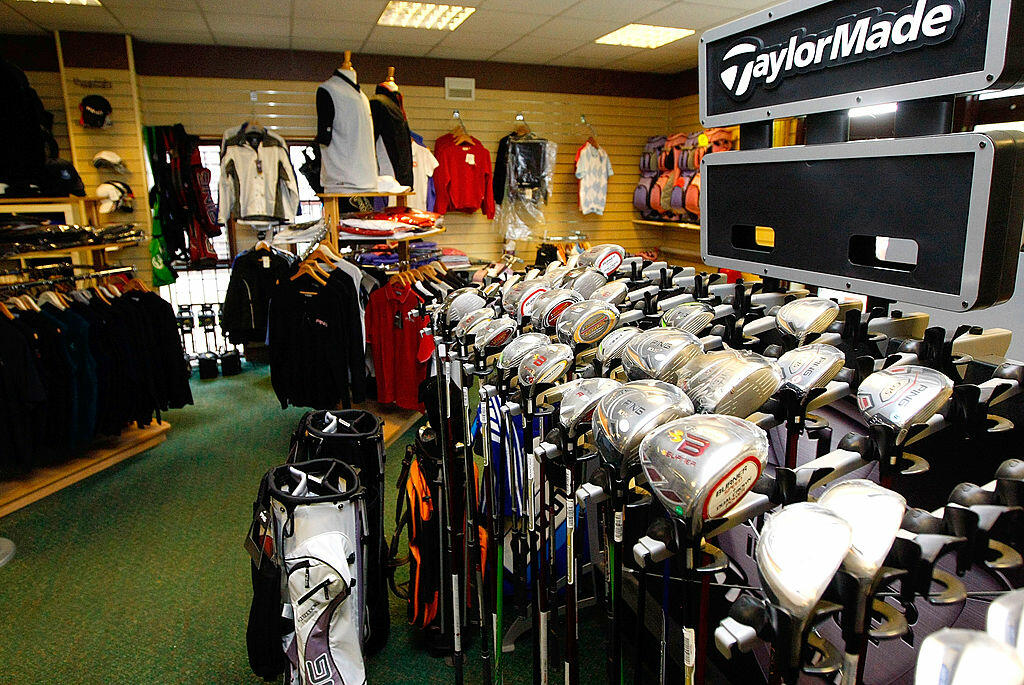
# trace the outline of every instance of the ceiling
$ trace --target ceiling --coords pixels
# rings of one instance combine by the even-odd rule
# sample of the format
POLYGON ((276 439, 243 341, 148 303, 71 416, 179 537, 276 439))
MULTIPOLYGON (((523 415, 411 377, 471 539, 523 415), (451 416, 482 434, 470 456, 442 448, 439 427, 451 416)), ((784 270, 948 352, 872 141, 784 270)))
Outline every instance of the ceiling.
POLYGON ((674 73, 697 65, 697 41, 703 30, 776 2, 761 0, 707 0, 708 4, 687 1, 643 0, 465 0, 478 9, 454 32, 375 26, 387 0, 102 0, 103 6, 74 6, 0 0, 0 31, 7 33, 39 33, 55 30, 127 33, 143 41, 241 46, 336 52, 348 49, 360 53, 494 61, 649 72, 674 73), (592 40, 631 22, 697 29, 697 34, 656 49, 643 49, 595 44, 592 40))

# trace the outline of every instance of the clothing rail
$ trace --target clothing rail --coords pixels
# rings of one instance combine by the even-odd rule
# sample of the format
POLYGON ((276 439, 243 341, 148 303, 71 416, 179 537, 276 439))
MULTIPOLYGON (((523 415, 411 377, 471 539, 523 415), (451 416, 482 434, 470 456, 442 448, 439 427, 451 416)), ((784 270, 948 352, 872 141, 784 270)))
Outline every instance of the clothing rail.
POLYGON ((110 276, 125 273, 135 273, 135 266, 125 266, 96 271, 86 274, 62 275, 30 281, 0 284, 0 289, 7 290, 20 290, 49 285, 62 282, 75 282, 110 276))

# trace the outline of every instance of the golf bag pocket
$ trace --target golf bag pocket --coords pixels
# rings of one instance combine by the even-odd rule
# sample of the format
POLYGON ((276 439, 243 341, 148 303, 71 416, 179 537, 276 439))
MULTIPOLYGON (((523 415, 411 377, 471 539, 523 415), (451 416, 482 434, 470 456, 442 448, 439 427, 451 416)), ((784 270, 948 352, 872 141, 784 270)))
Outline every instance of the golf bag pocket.
POLYGON ((636 209, 642 212, 647 212, 651 210, 650 200, 650 196, 656 177, 652 176, 641 176, 635 188, 634 193, 633 204, 636 209))

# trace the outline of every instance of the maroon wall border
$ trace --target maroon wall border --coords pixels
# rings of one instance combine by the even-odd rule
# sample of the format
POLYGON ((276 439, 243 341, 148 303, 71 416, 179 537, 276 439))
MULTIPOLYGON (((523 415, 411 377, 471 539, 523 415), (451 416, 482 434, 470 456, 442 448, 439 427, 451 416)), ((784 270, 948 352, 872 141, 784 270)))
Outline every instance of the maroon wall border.
POLYGON ((62 32, 60 34, 62 52, 65 66, 71 68, 86 68, 129 69, 126 40, 123 34, 75 32, 62 32))
POLYGON ((59 72, 59 63, 54 38, 49 35, 0 35, 0 57, 13 63, 25 71, 59 72))

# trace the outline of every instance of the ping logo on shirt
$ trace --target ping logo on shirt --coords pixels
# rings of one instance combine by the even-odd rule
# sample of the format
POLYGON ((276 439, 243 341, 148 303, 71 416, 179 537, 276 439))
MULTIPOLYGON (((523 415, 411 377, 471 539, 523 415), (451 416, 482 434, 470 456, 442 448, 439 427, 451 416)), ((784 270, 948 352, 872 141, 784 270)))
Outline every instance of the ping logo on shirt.
POLYGON ((720 64, 719 79, 732 99, 742 101, 750 97, 759 84, 769 89, 779 86, 785 78, 800 74, 942 43, 951 39, 963 21, 965 12, 963 0, 918 0, 896 12, 884 12, 878 7, 837 19, 832 26, 813 33, 802 27, 794 31, 787 42, 765 47, 760 37, 742 37, 727 50, 720 64))

